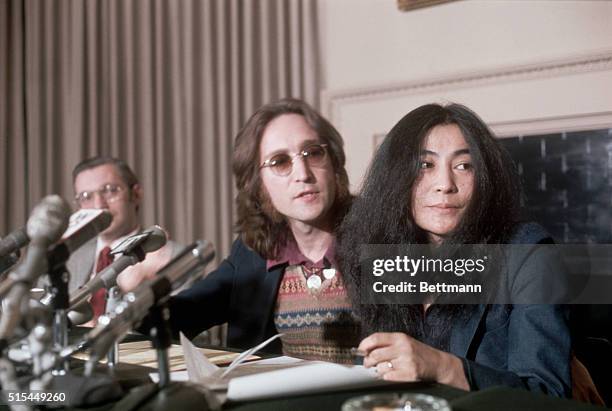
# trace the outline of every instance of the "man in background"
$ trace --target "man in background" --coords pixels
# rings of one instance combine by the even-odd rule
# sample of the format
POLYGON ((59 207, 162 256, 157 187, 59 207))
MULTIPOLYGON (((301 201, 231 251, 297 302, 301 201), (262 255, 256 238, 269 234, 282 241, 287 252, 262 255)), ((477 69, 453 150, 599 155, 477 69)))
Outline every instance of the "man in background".
MULTIPOLYGON (((125 162, 116 158, 99 156, 87 159, 78 164, 73 171, 73 181, 76 206, 81 209, 106 209, 112 216, 112 222, 108 228, 74 252, 66 264, 71 276, 69 286, 71 294, 114 260, 110 251, 128 237, 142 231, 139 221, 139 211, 143 197, 143 190, 135 174, 125 162)), ((178 253, 180 246, 170 240, 166 245, 156 252, 148 253, 144 261, 128 268, 117 277, 117 284, 124 293, 130 291, 147 278, 151 277, 173 257, 178 253)), ((102 289, 92 295, 90 302, 94 313, 94 320, 88 325, 95 325, 98 317, 104 313, 106 308, 106 290, 102 289)))

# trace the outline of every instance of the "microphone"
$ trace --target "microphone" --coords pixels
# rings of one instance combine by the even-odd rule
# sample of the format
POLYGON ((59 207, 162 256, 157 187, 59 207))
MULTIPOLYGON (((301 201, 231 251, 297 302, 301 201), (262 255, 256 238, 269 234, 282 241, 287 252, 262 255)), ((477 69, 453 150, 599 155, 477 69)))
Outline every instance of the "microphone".
POLYGON ((16 250, 16 251, 6 256, 2 257, 0 257, 0 279, 4 279, 5 275, 4 274, 14 265, 18 262, 21 254, 19 250, 16 250))
POLYGON ((3 278, 2 274, 4 274, 14 265, 19 261, 20 255, 20 249, 24 246, 28 244, 30 240, 26 231, 26 227, 22 227, 12 232, 3 239, 0 240, 0 278, 3 278))
POLYGON ((47 262, 45 256, 48 246, 58 240, 62 233, 66 230, 70 209, 68 204, 60 197, 56 195, 49 195, 42 200, 38 205, 34 207, 28 220, 26 228, 26 234, 32 241, 25 258, 24 262, 17 268, 16 272, 11 273, 5 281, 0 284, 0 297, 4 296, 12 287, 17 281, 26 282, 30 285, 41 275, 47 270, 47 262))
POLYGON ((100 209, 81 209, 71 215, 67 230, 63 234, 60 242, 51 248, 48 253, 49 272, 52 272, 62 266, 68 259, 71 253, 106 229, 112 223, 112 216, 108 211, 100 209))
POLYGON ((58 195, 48 195, 33 210, 26 224, 27 236, 31 239, 31 243, 30 247, 34 246, 37 247, 43 245, 47 246, 56 242, 68 226, 68 218, 70 214, 69 204, 58 195))
POLYGON ((20 307, 23 300, 38 277, 47 271, 47 249, 49 245, 57 241, 66 228, 70 211, 69 205, 60 197, 56 195, 51 195, 44 198, 32 211, 27 223, 27 234, 31 240, 25 260, 18 268, 16 272, 11 274, 0 286, 0 297, 8 294, 4 302, 4 312, 0 320, 0 348, 5 345, 7 340, 12 334, 21 317, 20 307))
POLYGON ((8 235, 0 241, 0 258, 4 258, 14 253, 24 246, 28 244, 30 240, 27 234, 26 227, 22 227, 16 230, 15 230, 8 235))
POLYGON ((116 279, 119 274, 128 267, 144 260, 146 253, 152 252, 158 250, 166 244, 167 238, 165 231, 160 226, 154 225, 142 233, 128 237, 111 251, 112 255, 121 254, 123 255, 116 260, 81 287, 77 291, 70 299, 70 308, 71 310, 87 298, 90 294, 103 287, 108 289, 115 285, 116 279))
POLYGON ((126 294, 113 312, 99 317, 97 326, 88 333, 83 341, 62 351, 61 356, 65 358, 76 352, 88 347, 92 347, 90 355, 90 362, 95 362, 105 354, 115 341, 126 333, 143 319, 151 307, 165 302, 173 291, 178 288, 193 275, 204 268, 215 256, 215 252, 211 243, 207 241, 197 241, 186 248, 158 272, 155 277, 142 283, 132 292, 126 294))

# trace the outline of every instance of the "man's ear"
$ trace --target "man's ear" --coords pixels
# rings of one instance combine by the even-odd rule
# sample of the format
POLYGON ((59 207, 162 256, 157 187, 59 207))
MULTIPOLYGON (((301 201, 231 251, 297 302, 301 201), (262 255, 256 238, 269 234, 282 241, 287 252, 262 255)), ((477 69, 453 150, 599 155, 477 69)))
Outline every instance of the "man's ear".
POLYGON ((131 189, 131 200, 138 208, 140 205, 144 194, 143 189, 139 184, 134 184, 131 189))

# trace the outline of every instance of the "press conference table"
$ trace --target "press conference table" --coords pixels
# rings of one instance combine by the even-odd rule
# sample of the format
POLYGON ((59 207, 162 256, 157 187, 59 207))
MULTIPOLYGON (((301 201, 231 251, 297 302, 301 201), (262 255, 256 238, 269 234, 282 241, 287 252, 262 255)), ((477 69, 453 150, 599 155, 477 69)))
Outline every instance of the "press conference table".
MULTIPOLYGON (((423 393, 447 399, 454 411, 512 410, 555 411, 575 410, 579 411, 600 410, 604 408, 569 400, 550 397, 545 395, 501 386, 475 392, 467 392, 448 386, 432 383, 405 383, 379 387, 295 396, 284 398, 223 404, 223 409, 239 411, 280 410, 295 411, 306 410, 311 411, 340 410, 343 402, 350 398, 371 393, 389 392, 406 393, 423 393)), ((155 363, 153 350, 148 348, 146 342, 122 344, 120 351, 120 360, 124 369, 129 369, 130 376, 122 381, 132 384, 136 375, 140 372, 143 380, 147 378, 149 372, 154 372, 155 363)), ((224 366, 237 356, 236 352, 210 348, 202 350, 213 363, 224 366)), ((181 347, 173 346, 169 354, 171 369, 176 370, 184 369, 181 347)), ((193 408, 185 407, 172 402, 172 396, 183 389, 179 382, 168 391, 173 392, 167 402, 176 406, 171 408, 186 411, 193 408)), ((111 404, 98 409, 113 409, 111 404)), ((199 409, 206 409, 205 404, 200 404, 199 409)), ((118 374, 121 381, 121 367, 118 374)))
POLYGON ((367 394, 384 392, 409 393, 421 393, 433 395, 448 400, 453 411, 514 411, 518 410, 535 411, 571 411, 592 411, 606 409, 570 400, 559 399, 525 391, 503 387, 497 387, 477 392, 466 392, 451 387, 438 384, 400 384, 402 385, 366 390, 345 391, 325 394, 321 394, 238 404, 226 404, 223 409, 244 411, 275 410, 300 411, 313 410, 340 410, 343 402, 350 398, 367 394))

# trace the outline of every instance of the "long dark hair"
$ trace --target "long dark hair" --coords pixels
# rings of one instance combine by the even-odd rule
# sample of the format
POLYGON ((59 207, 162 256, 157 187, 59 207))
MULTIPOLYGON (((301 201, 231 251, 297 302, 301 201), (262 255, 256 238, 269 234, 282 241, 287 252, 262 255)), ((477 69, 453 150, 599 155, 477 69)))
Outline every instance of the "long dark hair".
POLYGON ((335 175, 336 195, 332 209, 334 222, 339 225, 347 210, 351 200, 348 177, 345 167, 345 155, 341 136, 331 123, 309 105, 301 100, 286 98, 263 106, 254 113, 237 135, 233 155, 233 171, 236 178, 238 193, 236 198, 238 219, 236 229, 244 243, 267 259, 274 258, 279 250, 286 242, 290 233, 286 222, 273 207, 261 183, 259 164, 260 144, 265 129, 272 120, 284 114, 298 114, 303 116, 308 124, 318 135, 322 143, 327 144, 327 148, 335 175))
POLYGON ((403 117, 391 130, 378 150, 372 162, 360 194, 354 202, 339 231, 339 258, 343 274, 351 279, 347 284, 350 297, 363 322, 364 331, 411 331, 418 336, 419 330, 414 330, 416 319, 422 319, 422 307, 408 306, 361 305, 359 291, 361 283, 360 258, 360 244, 394 244, 427 243, 428 238, 425 232, 415 224, 411 208, 411 196, 419 174, 420 158, 425 139, 435 126, 455 124, 459 127, 469 147, 475 174, 474 191, 463 218, 455 229, 444 241, 455 244, 484 244, 505 242, 518 221, 520 206, 520 183, 515 167, 507 151, 502 147, 482 120, 473 112, 463 105, 453 104, 448 105, 428 104, 415 109, 403 117), (385 318, 385 324, 380 324, 380 318, 385 318))

